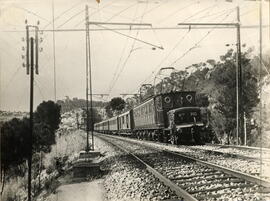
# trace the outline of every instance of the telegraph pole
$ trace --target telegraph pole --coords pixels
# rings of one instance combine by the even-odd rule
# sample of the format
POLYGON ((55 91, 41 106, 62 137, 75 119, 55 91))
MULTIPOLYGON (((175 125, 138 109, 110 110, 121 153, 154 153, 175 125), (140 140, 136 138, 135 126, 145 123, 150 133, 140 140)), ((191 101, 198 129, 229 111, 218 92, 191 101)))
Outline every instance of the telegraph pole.
POLYGON ((54 9, 54 0, 52 0, 52 25, 53 30, 52 34, 53 38, 53 60, 54 76, 54 100, 56 104, 56 98, 57 100, 56 95, 56 64, 55 49, 55 30, 54 32, 55 28, 55 24, 54 20, 55 22, 54 9))
MULTIPOLYGON (((2 91, 2 81, 1 83, 2 77, 2 71, 1 73, 2 66, 2 62, 1 58, 2 60, 1 55, 0 53, 0 94, 3 94, 1 93, 2 91)), ((1 109, 2 103, 2 99, 0 97, 0 111, 1 109)), ((0 159, 1 159, 1 158, 0 157, 0 159)))
POLYGON ((88 44, 87 42, 88 50, 88 56, 89 60, 88 58, 89 64, 89 80, 90 84, 89 82, 90 88, 90 103, 91 119, 91 131, 92 145, 92 149, 94 152, 94 134, 93 136, 94 127, 93 110, 93 103, 92 98, 93 94, 92 89, 92 75, 91 62, 91 58, 90 41, 89 24, 88 10, 88 6, 86 4, 86 11, 87 17, 87 21, 86 21, 88 29, 87 28, 88 44))
POLYGON ((30 129, 29 134, 29 145, 28 166, 28 201, 31 201, 31 179, 32 159, 32 146, 33 126, 33 105, 34 99, 33 101, 34 93, 34 68, 36 69, 35 73, 38 74, 38 28, 37 26, 27 25, 26 28, 26 65, 27 75, 31 74, 30 75, 30 120, 29 125, 30 129), (32 37, 29 38, 29 29, 33 28, 35 33, 35 37, 36 38, 32 37))
POLYGON ((241 64, 241 47, 240 28, 240 15, 239 6, 237 6, 237 27, 236 25, 237 31, 237 45, 236 43, 237 48, 236 61, 237 66, 236 73, 236 98, 237 102, 236 107, 237 109, 236 114, 237 121, 236 136, 236 140, 238 146, 239 144, 239 136, 242 142, 243 140, 243 131, 244 119, 242 101, 243 90, 242 86, 243 76, 243 72, 241 64))
POLYGON ((88 7, 86 4, 85 11, 85 16, 86 34, 86 125, 87 139, 86 150, 88 153, 89 149, 89 98, 89 78, 89 45, 88 47, 89 41, 89 18, 88 11, 88 7))
POLYGON ((94 132, 93 125, 93 107, 92 94, 93 96, 92 89, 92 81, 91 62, 90 41, 89 26, 89 20, 88 5, 86 5, 85 9, 86 15, 86 19, 85 17, 86 23, 85 21, 86 25, 86 72, 87 76, 86 80, 87 84, 86 83, 87 88, 86 91, 87 101, 86 106, 87 104, 87 144, 86 151, 88 151, 90 150, 89 143, 89 124, 88 126, 89 118, 89 105, 88 100, 89 102, 88 95, 90 95, 90 115, 91 120, 90 122, 91 130, 91 134, 92 142, 91 149, 94 150, 94 139, 93 130, 94 132), (90 86, 90 94, 88 91, 90 86))
POLYGON ((236 47, 237 45, 236 64, 236 113, 236 130, 237 146, 239 143, 239 135, 240 135, 242 140, 243 134, 243 127, 244 121, 243 116, 244 118, 243 112, 242 101, 242 97, 243 91, 242 86, 243 74, 241 64, 241 47, 240 28, 241 24, 240 23, 240 11, 239 6, 236 7, 237 17, 237 22, 235 23, 178 23, 178 25, 185 25, 190 27, 193 26, 201 26, 201 28, 206 27, 214 26, 216 28, 221 27, 225 27, 232 28, 230 27, 236 28, 236 38, 237 42, 236 47))
POLYGON ((30 143, 30 151, 28 163, 29 172, 28 173, 28 200, 31 201, 31 175, 32 157, 32 145, 33 127, 33 92, 34 94, 33 87, 34 77, 33 72, 34 74, 34 40, 32 36, 30 39, 30 137, 29 135, 30 143))

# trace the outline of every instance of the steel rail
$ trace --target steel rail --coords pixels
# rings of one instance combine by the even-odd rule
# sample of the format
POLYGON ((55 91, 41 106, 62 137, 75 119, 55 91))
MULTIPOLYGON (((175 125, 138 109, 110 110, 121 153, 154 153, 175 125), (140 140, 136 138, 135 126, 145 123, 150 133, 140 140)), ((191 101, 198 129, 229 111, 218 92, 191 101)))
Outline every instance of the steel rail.
POLYGON ((178 185, 174 183, 169 179, 164 176, 159 172, 152 167, 147 163, 140 158, 134 154, 130 152, 124 148, 110 141, 107 140, 109 139, 104 139, 104 137, 97 136, 100 138, 110 143, 115 146, 119 149, 125 152, 129 155, 130 155, 144 165, 148 171, 152 174, 167 186, 173 191, 175 192, 177 196, 184 198, 185 201, 198 201, 198 200, 186 191, 178 186, 178 185))
MULTIPOLYGON (((245 180, 267 188, 270 188, 270 182, 266 180, 260 178, 235 170, 229 169, 231 168, 222 167, 222 166, 211 163, 198 159, 188 156, 188 155, 176 152, 170 151, 166 149, 162 151, 169 153, 177 155, 182 157, 200 164, 205 166, 211 167, 217 170, 219 170, 228 174, 245 180)), ((155 149, 157 149, 156 147, 155 149)))
MULTIPOLYGON (((200 148, 196 147, 189 147, 187 148, 192 149, 196 151, 202 151, 208 153, 214 153, 220 155, 221 155, 238 158, 241 159, 245 159, 257 161, 261 161, 261 158, 258 158, 250 156, 243 155, 235 153, 229 153, 215 150, 205 149, 200 148)), ((270 162, 269 158, 263 158, 263 162, 270 162)))
POLYGON ((258 150, 258 151, 260 150, 268 152, 270 152, 270 149, 269 148, 259 147, 243 146, 232 145, 228 145, 216 144, 206 143, 206 145, 212 146, 216 146, 222 148, 232 148, 246 150, 258 150))
MULTIPOLYGON (((195 162, 204 166, 212 167, 213 169, 223 171, 223 172, 228 174, 245 180, 256 184, 263 187, 270 188, 270 182, 264 179, 244 173, 243 173, 239 171, 224 167, 223 167, 219 165, 208 162, 198 159, 192 157, 185 154, 173 151, 171 151, 166 148, 162 149, 163 148, 153 147, 154 146, 148 145, 144 145, 146 146, 151 146, 153 149, 161 151, 159 150, 161 150, 168 153, 177 155, 179 156, 195 162)), ((114 136, 112 137, 116 138, 118 137, 114 136)), ((127 138, 122 140, 126 140, 127 142, 127 138)), ((132 142, 135 143, 139 143, 137 142, 132 142)), ((132 143, 131 140, 130 142, 132 143)))

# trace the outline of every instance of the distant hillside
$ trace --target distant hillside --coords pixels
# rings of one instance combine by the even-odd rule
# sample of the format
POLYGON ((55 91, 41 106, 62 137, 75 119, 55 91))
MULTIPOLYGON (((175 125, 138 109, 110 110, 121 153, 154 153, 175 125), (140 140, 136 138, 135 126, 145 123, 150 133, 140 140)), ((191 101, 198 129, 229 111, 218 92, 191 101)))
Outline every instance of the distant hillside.
MULTIPOLYGON (((57 100, 57 104, 61 105, 61 112, 63 113, 78 109, 85 108, 86 106, 86 100, 84 99, 80 99, 76 98, 76 97, 71 99, 67 96, 65 100, 57 100)), ((99 101, 93 101, 93 107, 98 109, 99 111, 99 108, 104 108, 107 104, 107 102, 99 101)))
POLYGON ((18 118, 20 119, 26 116, 28 116, 28 113, 26 112, 14 112, 4 111, 0 111, 0 122, 4 122, 12 119, 13 118, 18 118))
POLYGON ((5 122, 10 120, 14 118, 22 119, 22 118, 27 116, 30 115, 26 112, 18 112, 2 111, 0 109, 0 129, 2 125, 5 122))

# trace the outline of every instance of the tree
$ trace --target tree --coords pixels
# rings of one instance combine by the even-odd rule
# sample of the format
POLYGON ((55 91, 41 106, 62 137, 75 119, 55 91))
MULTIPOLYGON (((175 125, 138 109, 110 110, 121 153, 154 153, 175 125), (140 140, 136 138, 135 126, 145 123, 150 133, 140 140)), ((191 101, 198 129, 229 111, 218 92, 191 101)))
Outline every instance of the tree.
MULTIPOLYGON (((236 53, 230 48, 224 55, 220 56, 220 61, 209 59, 205 62, 201 62, 197 64, 193 64, 186 68, 190 71, 185 70, 171 73, 170 77, 165 79, 156 85, 156 89, 160 91, 162 86, 163 92, 178 91, 196 91, 197 95, 196 97, 198 106, 203 107, 208 107, 210 114, 210 125, 219 137, 220 139, 225 138, 228 140, 234 136, 236 132, 236 66, 235 62, 236 58, 236 53)), ((241 54, 241 63, 243 71, 243 84, 242 82, 243 89, 242 106, 247 118, 250 119, 253 115, 256 107, 259 101, 258 97, 259 75, 258 65, 259 61, 257 56, 251 57, 252 49, 249 49, 241 54)), ((263 68, 262 76, 265 76, 267 72, 263 68)), ((263 62, 266 63, 267 59, 263 62)), ((251 122, 248 119, 247 122, 251 122)))
POLYGON ((112 110, 112 111, 121 112, 125 107, 125 101, 120 97, 114 97, 116 98, 112 98, 109 104, 112 110))
MULTIPOLYGON (((84 99, 80 99, 75 97, 72 99, 70 99, 67 95, 65 100, 57 100, 57 105, 58 103, 61 107, 61 112, 63 113, 71 111, 71 110, 80 109, 86 106, 86 100, 84 99)), ((98 101, 93 101, 93 107, 104 107, 108 104, 106 102, 98 101)))
POLYGON ((60 115, 61 110, 61 106, 49 100, 50 101, 44 101, 36 108, 34 119, 36 123, 44 123, 48 125, 53 133, 55 132, 55 130, 59 128, 59 125, 61 121, 61 113, 60 115))
POLYGON ((7 122, 5 122, 1 128, 1 173, 2 179, 1 177, 2 186, 1 195, 2 193, 4 188, 6 171, 11 167, 13 167, 17 166, 23 162, 28 156, 30 154, 29 143, 29 119, 25 118, 21 120, 16 118, 13 118, 13 119, 7 122))
POLYGON ((105 106, 105 109, 107 117, 110 118, 114 115, 113 114, 110 104, 109 104, 105 106))
MULTIPOLYGON (((235 61, 236 55, 233 50, 229 50, 225 55, 221 56, 221 61, 216 63, 213 70, 212 70, 210 79, 213 81, 215 87, 218 92, 215 97, 214 97, 216 101, 215 108, 219 113, 223 115, 225 119, 224 124, 224 128, 229 140, 230 137, 235 135, 236 129, 236 70, 235 61)), ((253 108, 257 105, 259 101, 258 96, 258 82, 256 70, 256 67, 252 65, 252 61, 250 58, 250 50, 241 54, 241 63, 243 70, 243 84, 242 82, 243 90, 243 94, 242 105, 243 109, 246 114, 247 118, 251 117, 253 113, 253 108)), ((239 137, 243 139, 243 135, 239 137)))
MULTIPOLYGON (((89 109, 88 113, 88 117, 89 121, 88 122, 88 127, 90 131, 92 129, 92 125, 94 125, 96 123, 101 121, 102 120, 101 116, 98 112, 97 109, 93 108, 92 107, 93 115, 91 115, 91 109, 89 109), (91 119, 93 116, 93 120, 91 119)), ((84 119, 85 124, 86 126, 87 118, 86 109, 83 109, 83 113, 82 115, 84 119)))
POLYGON ((43 122, 38 122, 40 123, 35 123, 34 126, 33 145, 33 149, 35 152, 39 152, 42 151, 46 153, 50 152, 51 150, 51 145, 55 144, 56 143, 55 139, 55 135, 47 124, 43 122))

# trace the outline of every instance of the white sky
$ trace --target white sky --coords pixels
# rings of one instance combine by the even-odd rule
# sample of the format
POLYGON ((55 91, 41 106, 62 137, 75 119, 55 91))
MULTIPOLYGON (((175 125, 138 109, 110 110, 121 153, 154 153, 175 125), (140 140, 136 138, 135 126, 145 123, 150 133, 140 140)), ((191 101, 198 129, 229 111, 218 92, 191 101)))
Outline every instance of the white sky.
MULTIPOLYGON (((225 44, 235 44, 236 38, 236 33, 234 29, 207 29, 201 30, 197 29, 163 30, 120 31, 123 33, 158 46, 163 46, 164 50, 152 50, 151 46, 117 34, 110 31, 90 31, 93 80, 93 93, 110 93, 109 99, 122 93, 136 93, 141 83, 152 83, 155 75, 159 68, 173 65, 176 69, 180 70, 192 64, 210 59, 218 59, 220 55, 224 54, 228 48, 225 44), (200 40, 199 47, 191 50, 177 62, 173 63, 176 59, 180 57, 200 40), (112 81, 114 77, 118 77, 117 82, 112 81), (132 49, 132 51, 128 59, 127 58, 132 49)), ((101 0, 100 5, 94 0, 54 0, 55 12, 55 28, 70 29, 84 28, 85 4, 89 5, 90 21, 121 22, 152 23, 153 27, 177 27, 178 22, 236 22, 235 1, 231 3, 224 0, 113 0, 101 0)), ((25 19, 31 24, 35 24, 40 20, 40 29, 52 21, 52 0, 0 0, 0 110, 29 110, 29 78, 26 74, 26 70, 22 66, 23 61, 22 57, 24 53, 21 48, 26 45, 22 40, 25 35, 25 19)), ((63 99, 66 95, 70 97, 85 98, 85 32, 57 32, 55 36, 56 46, 57 99, 63 99)), ((43 49, 39 56, 40 74, 35 76, 35 106, 44 100, 54 99, 53 80, 53 49, 52 32, 43 32, 43 42, 39 44, 43 49)), ((259 2, 249 1, 240 1, 240 12, 242 25, 259 25, 259 2)), ((241 29, 241 42, 258 49, 259 35, 259 29, 241 29)), ((269 2, 263 2, 263 24, 269 24, 269 2)), ((269 42, 269 28, 263 28, 263 48, 267 50, 269 42)), ((48 24, 47 29, 52 29, 52 25, 48 24)), ((92 24, 90 28, 99 28, 92 24)), ((108 26, 114 28, 120 26, 108 26)))

